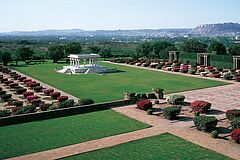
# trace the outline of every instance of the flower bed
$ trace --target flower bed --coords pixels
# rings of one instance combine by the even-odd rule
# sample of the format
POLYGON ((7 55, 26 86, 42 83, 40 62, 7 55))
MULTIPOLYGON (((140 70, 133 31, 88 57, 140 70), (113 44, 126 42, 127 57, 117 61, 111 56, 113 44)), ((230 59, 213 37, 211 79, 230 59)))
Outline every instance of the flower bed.
POLYGON ((35 99, 39 99, 40 97, 36 95, 30 95, 32 96, 28 96, 27 99, 31 104, 31 102, 34 98, 35 99))
POLYGON ((211 107, 211 103, 205 101, 201 101, 197 100, 198 101, 195 101, 191 103, 192 110, 193 112, 206 113, 211 107))
POLYGON ((51 92, 50 94, 51 98, 56 99, 62 94, 59 92, 51 92))
POLYGON ((24 92, 23 94, 24 98, 28 98, 26 97, 30 96, 34 95, 34 92, 24 92))
POLYGON ((214 73, 211 75, 215 78, 220 78, 221 76, 221 74, 219 73, 214 73))
POLYGON ((44 88, 41 86, 37 86, 33 88, 35 90, 33 91, 39 92, 44 88))
POLYGON ((64 101, 68 100, 68 96, 59 96, 58 98, 57 96, 57 101, 58 99, 59 103, 63 103, 64 101))
POLYGON ((22 82, 23 82, 24 79, 25 81, 26 77, 18 77, 17 80, 18 80, 22 82))
POLYGON ((54 92, 54 89, 49 88, 51 89, 46 89, 43 91, 45 95, 50 96, 50 93, 54 92))

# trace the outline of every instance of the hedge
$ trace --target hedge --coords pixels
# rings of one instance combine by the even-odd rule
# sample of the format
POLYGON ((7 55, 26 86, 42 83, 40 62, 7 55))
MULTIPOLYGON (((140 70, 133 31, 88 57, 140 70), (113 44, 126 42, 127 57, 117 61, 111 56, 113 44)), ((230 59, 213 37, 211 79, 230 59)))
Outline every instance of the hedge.
POLYGON ((195 116, 193 120, 194 122, 194 123, 198 130, 209 132, 213 131, 217 125, 218 121, 214 116, 196 116, 196 118, 195 116))
POLYGON ((163 109, 163 114, 166 119, 168 119, 173 120, 178 118, 176 117, 180 114, 181 110, 181 106, 171 106, 163 109))

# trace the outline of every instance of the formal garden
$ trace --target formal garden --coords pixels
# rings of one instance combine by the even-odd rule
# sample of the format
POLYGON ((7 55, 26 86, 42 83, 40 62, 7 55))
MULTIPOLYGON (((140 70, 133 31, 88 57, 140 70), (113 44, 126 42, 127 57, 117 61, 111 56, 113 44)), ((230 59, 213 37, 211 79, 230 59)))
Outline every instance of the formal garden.
MULTIPOLYGON (((64 57, 52 58, 54 63, 47 60, 29 60, 17 61, 9 66, 0 66, 0 111, 1 130, 0 135, 1 140, 0 159, 29 154, 103 138, 156 127, 148 123, 147 119, 157 118, 169 122, 170 126, 177 127, 173 124, 184 122, 188 127, 186 131, 199 130, 199 136, 206 133, 213 140, 223 140, 227 143, 234 145, 240 142, 240 110, 235 108, 225 111, 219 110, 209 101, 196 98, 193 102, 186 101, 184 95, 174 93, 235 84, 240 81, 239 62, 238 56, 201 53, 197 54, 188 54, 172 51, 168 53, 165 49, 164 54, 168 54, 164 59, 149 56, 139 57, 134 56, 121 58, 111 58, 107 62, 104 56, 100 64, 116 71, 112 73, 78 74, 65 74, 57 72, 67 64, 69 60, 59 61, 64 57), (126 107, 126 113, 114 109, 122 106, 126 107), (126 116, 130 105, 133 116, 126 116), (144 115, 142 120, 135 118, 137 114, 144 115), (212 61, 214 56, 219 58, 219 63, 212 61), (225 116, 220 118, 220 114, 225 116)), ((111 147, 85 153, 67 158, 72 159, 93 159, 97 158, 106 159, 125 159, 130 157, 134 159, 205 159, 230 159, 223 155, 199 146, 171 134, 166 133, 160 135, 141 139, 111 147), (156 152, 160 154, 151 154, 156 152)), ((64 55, 64 46, 51 46, 48 51, 57 55, 60 50, 64 55)), ((145 53, 140 50, 138 54, 145 53)))

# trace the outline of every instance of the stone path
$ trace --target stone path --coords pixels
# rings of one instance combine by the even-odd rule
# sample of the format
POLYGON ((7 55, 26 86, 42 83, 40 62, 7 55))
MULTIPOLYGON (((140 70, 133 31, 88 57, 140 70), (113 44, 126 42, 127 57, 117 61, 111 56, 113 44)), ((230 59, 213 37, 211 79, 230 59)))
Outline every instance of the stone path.
MULTIPOLYGON (((118 112, 127 116, 148 124, 153 127, 136 131, 90 141, 68 146, 45 151, 22 156, 13 158, 10 158, 15 160, 22 159, 31 159, 35 160, 40 159, 56 159, 78 154, 99 149, 113 146, 115 145, 124 143, 168 132, 196 144, 201 146, 212 150, 225 155, 231 158, 235 159, 239 159, 240 155, 240 148, 239 144, 232 143, 232 142, 221 139, 214 139, 207 133, 202 132, 198 131, 194 128, 189 127, 193 125, 193 121, 177 121, 174 123, 161 117, 152 115, 152 116, 147 115, 146 112, 136 109, 134 104, 129 106, 121 107, 117 107, 113 109, 118 112)), ((190 102, 194 100, 204 100, 208 101, 212 103, 212 108, 218 110, 223 111, 216 115, 219 119, 225 117, 225 113, 224 113, 227 109, 238 108, 240 109, 240 84, 232 81, 232 84, 228 85, 197 90, 182 92, 179 94, 184 94, 186 97, 186 101, 190 102)), ((174 74, 179 74, 189 76, 197 76, 184 74, 174 72, 170 72, 174 74)), ((205 77, 198 77, 201 78, 214 80, 213 78, 205 77)), ((215 79, 217 80, 229 82, 225 80, 215 79)), ((143 69, 156 70, 149 68, 145 68, 143 69)), ((140 67, 136 66, 128 65, 134 67, 140 67)), ((157 70, 163 72, 167 71, 157 70)), ((44 84, 43 84, 45 86, 49 86, 44 84)))

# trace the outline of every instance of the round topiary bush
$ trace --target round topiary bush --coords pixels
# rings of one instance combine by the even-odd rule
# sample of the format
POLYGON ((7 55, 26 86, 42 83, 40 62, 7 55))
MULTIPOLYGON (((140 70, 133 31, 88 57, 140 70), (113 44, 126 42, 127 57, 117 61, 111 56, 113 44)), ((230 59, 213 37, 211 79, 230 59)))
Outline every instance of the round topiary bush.
POLYGON ((235 117, 237 118, 233 118, 231 122, 229 123, 231 123, 231 127, 234 129, 240 128, 240 117, 235 117))
POLYGON ((20 84, 16 83, 11 83, 8 85, 12 88, 14 88, 20 84))
POLYGON ((147 111, 147 115, 153 115, 153 109, 148 109, 147 111))
POLYGON ((169 104, 178 105, 183 103, 185 98, 185 96, 184 95, 176 94, 175 95, 171 95, 166 98, 166 99, 169 104))
POLYGON ((231 137, 236 143, 240 143, 240 129, 238 128, 239 129, 234 129, 231 133, 231 137))
POLYGON ((173 120, 178 118, 176 117, 180 114, 181 110, 181 106, 169 106, 171 107, 167 107, 163 109, 163 114, 166 119, 168 119, 173 120))
POLYGON ((213 116, 196 116, 196 118, 195 116, 193 120, 194 122, 194 123, 198 130, 209 132, 213 131, 216 128, 218 120, 213 116))
POLYGON ((219 131, 215 130, 211 132, 211 137, 214 138, 218 138, 219 133, 217 132, 219 131))
POLYGON ((232 110, 227 110, 226 115, 226 117, 230 120, 234 119, 232 118, 240 117, 240 110, 238 109, 230 109, 232 110))
POLYGON ((155 100, 154 103, 155 104, 159 104, 160 103, 159 100, 155 100))
POLYGON ((207 112, 211 107, 211 103, 210 103, 206 101, 202 101, 198 100, 197 101, 193 101, 191 104, 192 110, 192 112, 197 112, 202 113, 202 114, 207 112))
POLYGON ((89 98, 83 98, 78 100, 78 104, 81 106, 82 105, 89 105, 94 103, 94 100, 93 100, 89 98))
POLYGON ((153 106, 151 101, 149 100, 139 100, 141 101, 137 101, 137 108, 143 110, 147 111, 148 109, 152 109, 152 105, 153 106))

